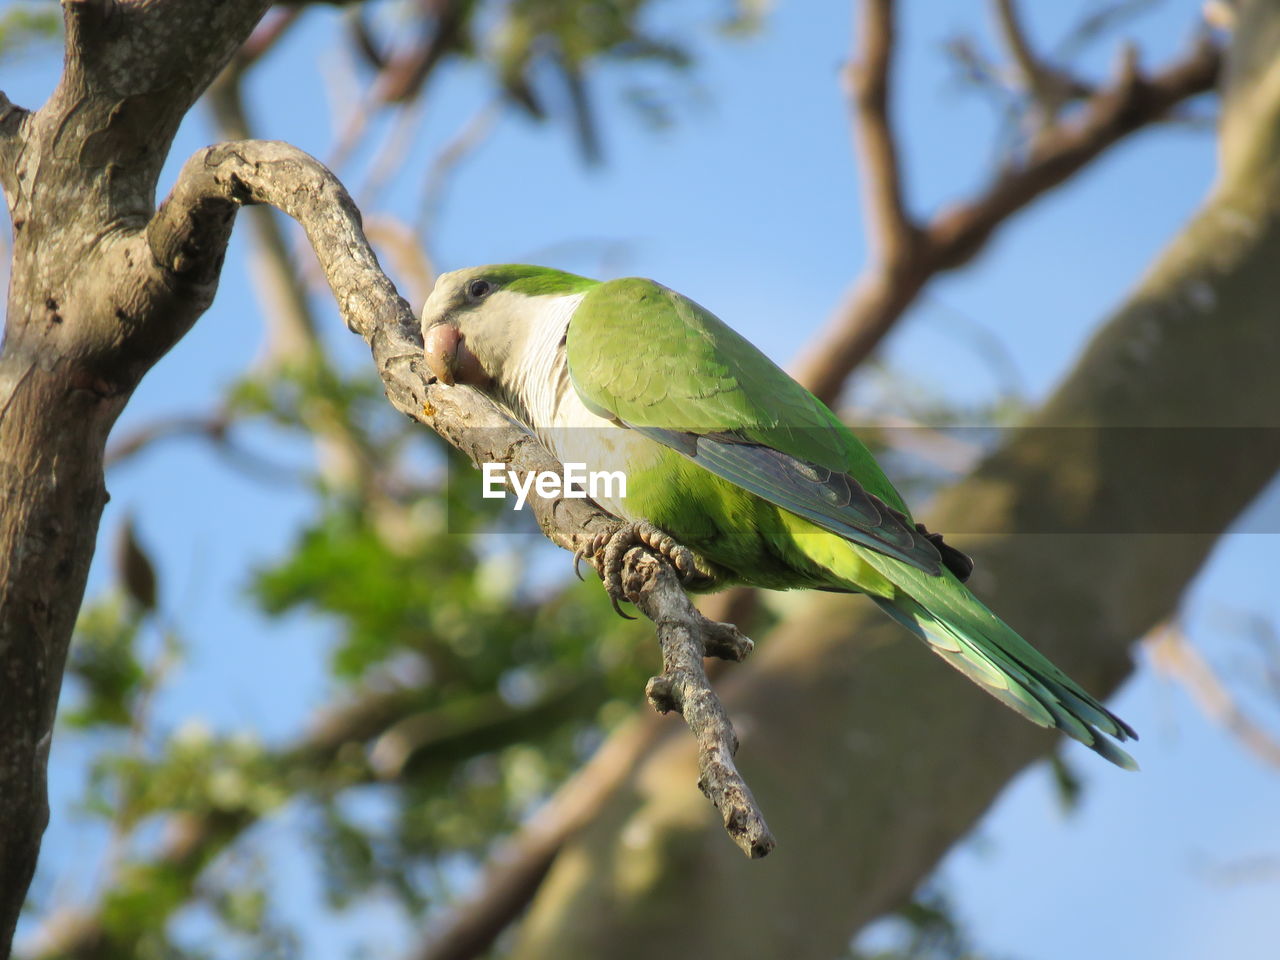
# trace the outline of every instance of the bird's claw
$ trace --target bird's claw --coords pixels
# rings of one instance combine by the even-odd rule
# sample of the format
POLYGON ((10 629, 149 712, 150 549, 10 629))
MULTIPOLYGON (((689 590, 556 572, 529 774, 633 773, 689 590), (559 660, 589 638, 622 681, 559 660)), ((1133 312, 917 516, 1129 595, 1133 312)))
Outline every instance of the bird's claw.
POLYGON ((574 572, 582 580, 579 565, 582 558, 588 556, 599 571, 614 610, 625 619, 635 619, 621 610, 620 602, 627 599, 622 580, 625 555, 630 548, 637 545, 647 547, 667 560, 685 583, 705 577, 705 573, 699 566, 694 553, 657 527, 645 521, 634 521, 595 535, 585 546, 581 546, 574 552, 574 572))

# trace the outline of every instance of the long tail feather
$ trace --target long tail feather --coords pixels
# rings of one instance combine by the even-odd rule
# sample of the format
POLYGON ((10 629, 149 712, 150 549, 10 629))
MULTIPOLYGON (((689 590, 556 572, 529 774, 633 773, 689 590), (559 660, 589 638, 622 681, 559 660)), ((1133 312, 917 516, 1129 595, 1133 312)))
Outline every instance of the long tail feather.
POLYGON ((887 557, 861 555, 899 588, 894 598, 874 597, 883 610, 929 644, 932 650, 995 697, 1040 726, 1057 727, 1119 767, 1136 771, 1136 761, 1106 737, 1124 742, 1137 734, 984 606, 965 586, 949 574, 929 576, 887 557))

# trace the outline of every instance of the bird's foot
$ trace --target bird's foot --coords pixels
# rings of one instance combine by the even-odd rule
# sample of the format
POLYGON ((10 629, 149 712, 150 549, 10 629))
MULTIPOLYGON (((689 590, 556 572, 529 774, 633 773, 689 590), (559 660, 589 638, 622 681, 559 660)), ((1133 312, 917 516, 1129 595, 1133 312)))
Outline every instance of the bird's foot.
POLYGON ((686 586, 706 585, 713 575, 700 564, 695 554, 664 532, 647 521, 632 521, 598 534, 574 552, 574 572, 582 580, 579 565, 583 557, 588 557, 600 573, 606 591, 616 612, 625 619, 636 619, 621 611, 620 602, 627 599, 622 580, 624 560, 627 551, 634 546, 644 546, 658 554, 670 563, 686 586))

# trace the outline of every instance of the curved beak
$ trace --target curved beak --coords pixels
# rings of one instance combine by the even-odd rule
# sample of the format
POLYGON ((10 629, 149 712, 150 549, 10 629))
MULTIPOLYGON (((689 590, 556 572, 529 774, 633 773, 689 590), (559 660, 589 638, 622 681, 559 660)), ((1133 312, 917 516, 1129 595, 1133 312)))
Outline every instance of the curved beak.
POLYGON ((462 335, 456 327, 444 322, 438 322, 427 329, 425 333, 425 356, 430 370, 439 381, 447 385, 453 385, 456 381, 458 365, 458 354, 462 344, 462 335))
POLYGON ((429 326, 425 333, 425 358, 432 373, 442 384, 451 385, 458 383, 484 388, 493 380, 466 344, 464 335, 452 324, 442 321, 429 326))

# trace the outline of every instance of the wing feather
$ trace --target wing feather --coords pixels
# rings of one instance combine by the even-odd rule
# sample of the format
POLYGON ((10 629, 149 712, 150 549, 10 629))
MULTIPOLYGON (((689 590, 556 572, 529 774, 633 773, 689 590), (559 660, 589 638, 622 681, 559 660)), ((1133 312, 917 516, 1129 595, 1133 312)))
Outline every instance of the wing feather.
POLYGON ((866 491, 850 476, 805 461, 778 450, 725 434, 711 435, 684 434, 653 427, 633 427, 643 434, 660 442, 721 477, 848 540, 893 557, 933 575, 940 573, 941 556, 933 544, 915 529, 905 516, 866 491))
POLYGON ((587 293, 571 321, 566 345, 571 382, 588 408, 673 448, 711 472, 838 535, 936 575, 943 563, 938 549, 914 527, 905 505, 864 445, 826 407, 741 336, 696 303, 652 281, 630 278, 602 283, 587 293))

